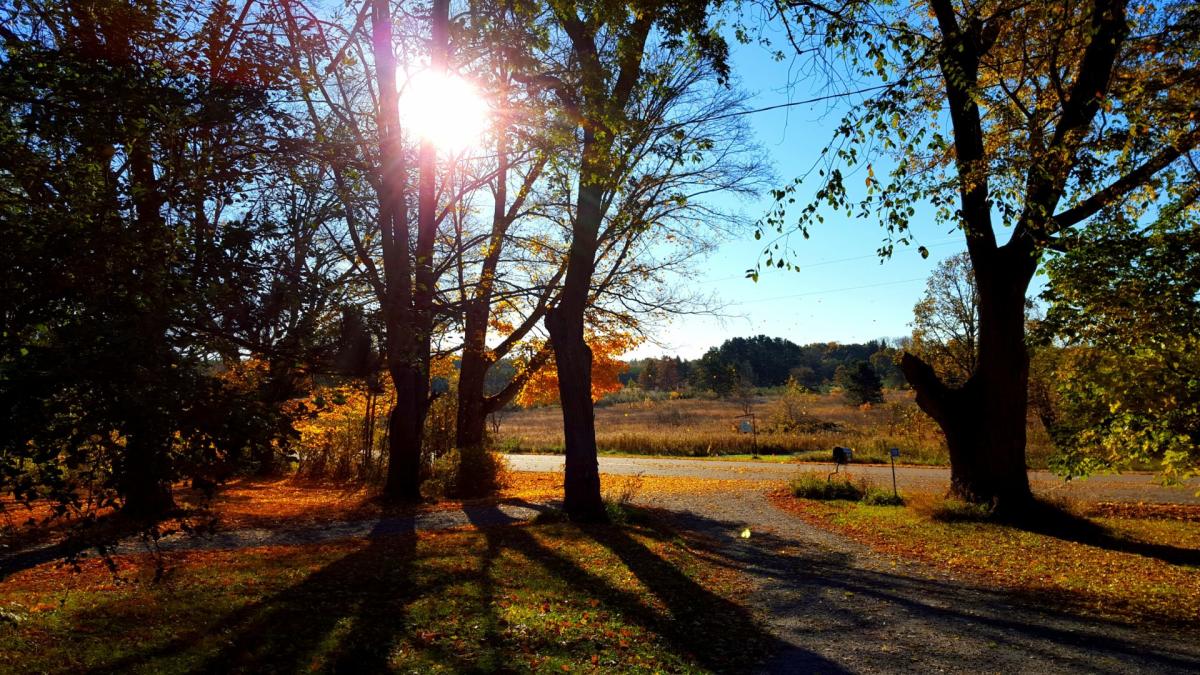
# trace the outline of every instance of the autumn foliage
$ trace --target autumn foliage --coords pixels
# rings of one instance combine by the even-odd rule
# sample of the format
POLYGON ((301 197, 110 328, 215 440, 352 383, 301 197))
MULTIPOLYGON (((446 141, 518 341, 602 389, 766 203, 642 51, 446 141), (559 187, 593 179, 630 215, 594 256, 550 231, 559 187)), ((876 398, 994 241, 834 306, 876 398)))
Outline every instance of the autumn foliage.
MULTIPOLYGON (((617 377, 628 369, 628 364, 618 358, 642 342, 640 338, 628 332, 615 331, 601 335, 590 332, 587 337, 588 344, 592 351, 592 398, 594 402, 605 395, 618 390, 623 386, 617 377)), ((525 407, 557 403, 559 394, 557 370, 552 363, 533 376, 515 401, 525 407)))

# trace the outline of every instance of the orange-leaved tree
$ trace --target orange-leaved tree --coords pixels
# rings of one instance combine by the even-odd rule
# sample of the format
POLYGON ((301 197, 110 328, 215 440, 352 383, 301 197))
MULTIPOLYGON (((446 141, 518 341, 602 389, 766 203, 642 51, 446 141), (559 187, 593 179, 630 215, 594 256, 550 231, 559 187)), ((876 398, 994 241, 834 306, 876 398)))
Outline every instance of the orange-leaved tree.
MULTIPOLYGON (((628 364, 618 358, 641 343, 641 336, 625 331, 610 332, 599 334, 589 331, 586 340, 592 352, 591 377, 591 396, 594 403, 605 395, 621 389, 622 385, 618 377, 628 370, 628 364)), ((516 398, 516 402, 524 407, 559 403, 559 383, 557 370, 552 363, 534 372, 516 398)))

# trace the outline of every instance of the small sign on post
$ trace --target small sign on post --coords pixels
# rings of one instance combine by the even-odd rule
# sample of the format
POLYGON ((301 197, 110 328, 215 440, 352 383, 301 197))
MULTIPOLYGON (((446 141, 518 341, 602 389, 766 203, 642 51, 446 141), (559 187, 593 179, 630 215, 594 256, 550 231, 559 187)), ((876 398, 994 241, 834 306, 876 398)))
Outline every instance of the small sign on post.
POLYGON ((740 421, 738 425, 738 429, 740 433, 748 433, 752 434, 753 459, 759 459, 757 439, 756 417, 754 413, 749 413, 746 415, 739 416, 740 421))
POLYGON ((899 457, 900 453, 898 448, 894 447, 890 449, 890 454, 893 482, 893 487, 894 497, 898 498, 898 494, 896 481, 895 464, 895 458, 899 457))

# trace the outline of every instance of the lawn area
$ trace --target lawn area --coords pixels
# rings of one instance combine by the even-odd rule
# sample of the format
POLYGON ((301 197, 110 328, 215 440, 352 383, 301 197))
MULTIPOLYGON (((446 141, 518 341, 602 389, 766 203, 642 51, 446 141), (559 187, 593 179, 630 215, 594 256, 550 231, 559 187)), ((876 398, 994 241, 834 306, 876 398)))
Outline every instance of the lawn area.
POLYGON ((0 584, 0 669, 10 672, 76 672, 89 669, 128 672, 238 671, 445 672, 475 671, 698 672, 748 667, 768 647, 769 639, 747 610, 731 600, 744 590, 739 574, 706 561, 674 534, 645 524, 578 527, 566 522, 384 536, 329 544, 167 554, 165 577, 154 581, 154 560, 146 554, 118 558, 115 575, 97 560, 86 561, 78 573, 50 563, 13 575, 0 584))
MULTIPOLYGON (((940 465, 948 463, 943 437, 935 423, 917 408, 911 391, 887 391, 883 404, 856 407, 847 405, 840 394, 807 393, 791 401, 789 410, 778 393, 755 396, 752 408, 757 420, 759 455, 781 455, 800 460, 827 461, 832 446, 843 445, 856 448, 855 461, 887 463, 889 447, 899 447, 906 463, 940 465), (798 421, 798 426, 782 432, 777 424, 783 416, 798 421)), ((755 442, 751 434, 737 431, 745 409, 737 402, 725 399, 650 399, 597 406, 595 410, 597 447, 604 454, 697 457, 751 456, 755 442)), ((503 412, 496 443, 504 452, 562 453, 563 445, 561 410, 556 405, 503 412)), ((1043 468, 1052 448, 1038 419, 1030 417, 1028 461, 1033 468, 1043 468)))
POLYGON ((973 518, 970 511, 929 495, 912 496, 905 507, 873 506, 851 501, 819 501, 795 498, 786 490, 773 493, 771 502, 815 525, 848 536, 876 550, 902 558, 914 560, 986 586, 1004 588, 1097 615, 1139 622, 1200 625, 1200 507, 1109 504, 1076 507, 1079 525, 1072 533, 1050 528, 1039 532, 973 518))

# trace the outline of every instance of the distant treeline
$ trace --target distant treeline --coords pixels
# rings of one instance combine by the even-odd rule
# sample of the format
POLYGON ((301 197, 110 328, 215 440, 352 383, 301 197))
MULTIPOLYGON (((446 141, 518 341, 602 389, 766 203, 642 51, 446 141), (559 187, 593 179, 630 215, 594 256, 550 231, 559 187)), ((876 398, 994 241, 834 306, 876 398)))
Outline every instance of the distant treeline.
POLYGON ((630 362, 629 370, 620 377, 625 385, 635 384, 643 389, 669 391, 685 387, 709 390, 726 396, 742 382, 756 387, 772 387, 784 385, 791 379, 810 390, 818 390, 831 384, 839 367, 865 363, 878 375, 884 386, 895 388, 906 386, 904 378, 895 361, 900 348, 897 341, 875 340, 864 343, 813 343, 801 346, 785 339, 761 335, 748 338, 734 338, 712 348, 699 359, 687 361, 676 356, 635 360, 630 362))

